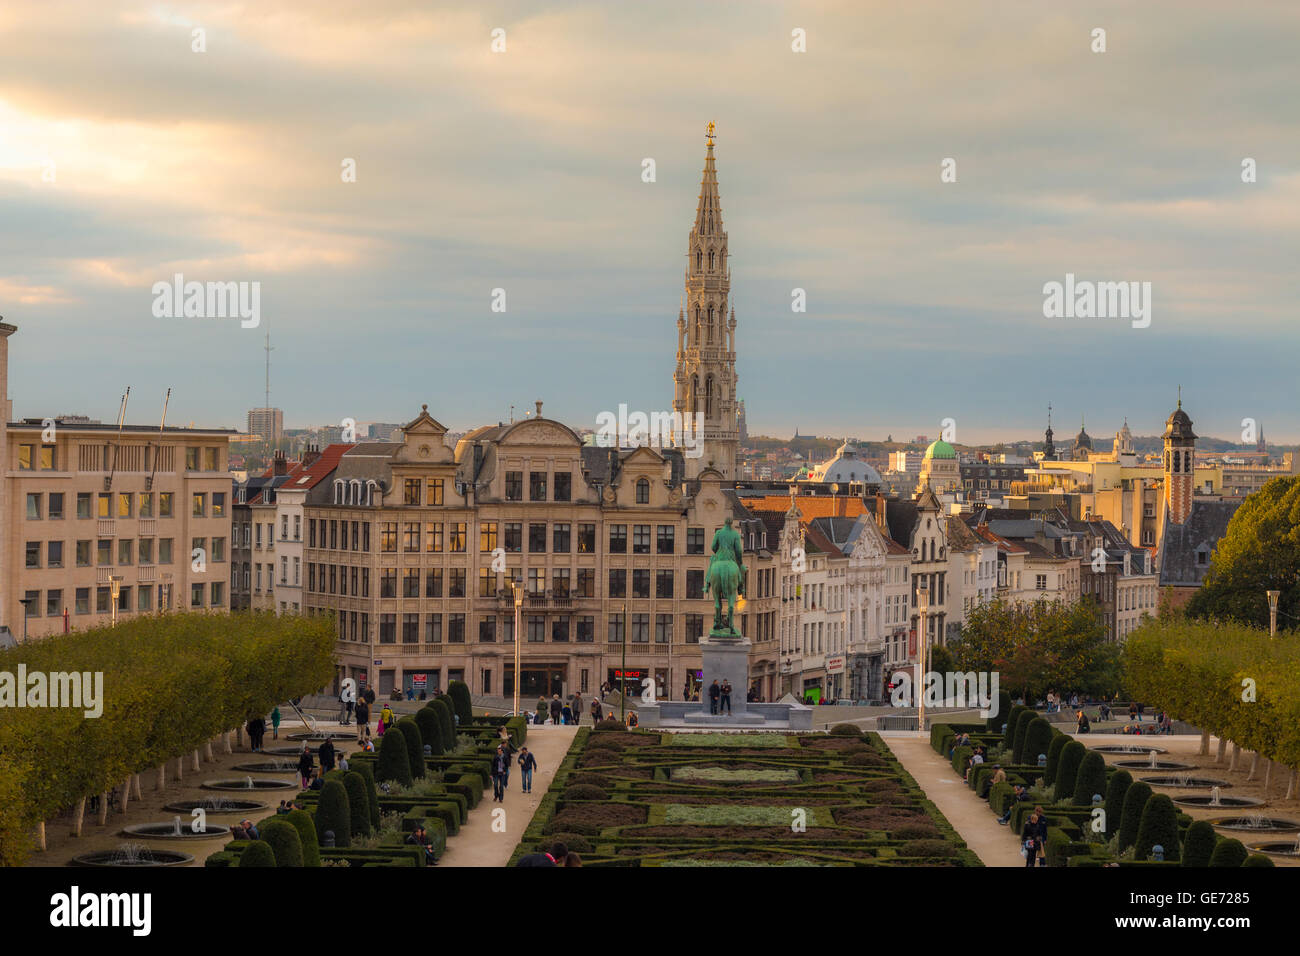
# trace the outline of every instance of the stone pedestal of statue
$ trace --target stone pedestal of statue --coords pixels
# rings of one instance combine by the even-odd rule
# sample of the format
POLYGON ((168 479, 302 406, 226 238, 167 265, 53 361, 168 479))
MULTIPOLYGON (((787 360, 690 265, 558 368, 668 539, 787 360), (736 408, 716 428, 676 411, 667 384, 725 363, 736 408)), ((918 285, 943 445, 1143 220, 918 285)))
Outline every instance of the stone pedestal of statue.
POLYGON ((714 631, 701 644, 703 678, 700 690, 700 711, 686 715, 685 720, 692 724, 707 725, 711 723, 736 725, 763 724, 766 719, 761 715, 748 713, 746 700, 750 684, 749 671, 749 656, 752 645, 748 639, 738 634, 719 633, 714 631), (709 690, 715 680, 720 687, 726 680, 731 683, 730 716, 719 700, 720 714, 710 714, 709 690))

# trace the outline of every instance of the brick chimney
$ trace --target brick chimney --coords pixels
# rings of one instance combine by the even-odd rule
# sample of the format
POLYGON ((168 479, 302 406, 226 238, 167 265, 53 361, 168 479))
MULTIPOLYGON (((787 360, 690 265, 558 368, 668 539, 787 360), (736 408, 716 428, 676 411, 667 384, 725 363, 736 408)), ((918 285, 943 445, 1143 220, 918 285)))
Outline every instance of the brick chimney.
POLYGON ((321 453, 317 445, 312 444, 304 451, 301 457, 301 463, 304 468, 308 467, 321 457, 321 453))
POLYGON ((883 493, 877 492, 875 499, 875 516, 878 526, 883 534, 889 538, 889 530, 887 518, 887 500, 883 493))
POLYGON ((283 451, 277 451, 274 456, 272 464, 272 476, 282 476, 287 474, 288 468, 286 459, 283 451))

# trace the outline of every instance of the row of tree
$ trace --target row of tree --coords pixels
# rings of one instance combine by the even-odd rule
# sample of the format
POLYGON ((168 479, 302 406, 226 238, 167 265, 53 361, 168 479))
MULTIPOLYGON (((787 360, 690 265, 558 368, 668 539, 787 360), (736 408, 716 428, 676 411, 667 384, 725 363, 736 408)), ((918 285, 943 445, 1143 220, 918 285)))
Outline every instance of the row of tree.
POLYGON ((31 828, 90 796, 108 791, 132 776, 199 749, 215 737, 239 727, 251 716, 267 714, 278 702, 309 693, 329 683, 334 673, 334 629, 328 619, 284 616, 263 612, 232 615, 172 614, 137 618, 121 623, 20 645, 0 653, 0 680, 6 675, 25 706, 7 705, 0 726, 0 866, 21 863, 29 849, 31 828), (83 696, 95 687, 96 674, 102 675, 102 714, 87 718, 84 706, 52 707, 32 696, 32 675, 83 674, 83 696), (20 672, 28 674, 27 686, 17 685, 20 672))

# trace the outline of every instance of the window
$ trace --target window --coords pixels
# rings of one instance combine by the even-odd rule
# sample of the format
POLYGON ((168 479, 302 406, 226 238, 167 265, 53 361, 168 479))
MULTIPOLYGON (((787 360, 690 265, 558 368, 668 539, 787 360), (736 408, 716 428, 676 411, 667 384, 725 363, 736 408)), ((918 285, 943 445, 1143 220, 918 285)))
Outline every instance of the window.
POLYGON ((91 501, 92 497, 91 493, 77 493, 77 510, 76 515, 78 519, 89 519, 91 516, 91 501))
POLYGON ((112 541, 101 539, 97 541, 97 565, 103 567, 112 565, 112 541))
MULTIPOLYGON (((336 520, 330 520, 329 525, 329 546, 330 550, 338 550, 338 526, 339 522, 336 520)), ((268 523, 268 544, 270 544, 272 527, 268 523)))
POLYGON ((191 586, 191 607, 195 608, 199 608, 203 607, 204 593, 205 589, 203 583, 193 583, 191 586))
POLYGON ((431 478, 426 480, 426 504, 430 506, 443 506, 444 483, 444 479, 438 478, 431 478))
POLYGON ((552 591, 554 596, 558 598, 566 598, 570 596, 570 569, 566 568, 555 568, 552 573, 552 591))
POLYGON ((705 529, 702 527, 692 527, 687 529, 687 554, 705 554, 705 547, 704 535, 705 529))
POLYGON ((441 598, 443 594, 443 569, 439 568, 427 569, 426 578, 425 597, 441 598))
POLYGON ((609 546, 609 553, 614 554, 623 554, 627 553, 627 526, 620 524, 610 525, 609 546))
POLYGON ((465 637, 465 615, 462 613, 449 614, 448 621, 448 641, 454 643, 464 643, 465 637))
POLYGON ((673 627, 673 616, 670 614, 656 614, 655 631, 655 642, 662 644, 670 644, 671 642, 673 627))
POLYGON ((480 552, 485 553, 489 553, 495 550, 498 546, 498 523, 494 521, 485 521, 480 523, 480 552))
POLYGON ((415 613, 403 613, 402 630, 402 643, 407 644, 417 644, 419 641, 419 615, 415 613))
POLYGON ((381 553, 393 553, 397 552, 397 522, 384 522, 380 524, 381 532, 381 553))
POLYGON ((117 500, 117 517, 127 519, 133 516, 133 494, 128 492, 118 493, 117 500))
POLYGON ((659 525, 657 529, 657 544, 656 551, 660 554, 671 554, 675 553, 675 527, 671 525, 659 525))
POLYGON ((224 605, 224 582, 218 581, 210 582, 210 606, 217 607, 224 605))
POLYGON ((407 598, 415 598, 419 597, 420 587, 420 574, 419 569, 411 568, 403 570, 403 596, 407 598))
POLYGON ((523 497, 523 481, 522 472, 516 471, 507 471, 505 477, 505 496, 507 501, 522 501, 523 497))
POLYGON ((467 525, 464 521, 457 523, 451 523, 449 526, 449 551, 453 553, 464 553, 467 549, 467 525))
POLYGON ((88 567, 92 565, 91 540, 77 540, 75 548, 75 558, 77 567, 88 567))
POLYGON ((110 493, 99 493, 97 496, 97 517, 103 519, 107 519, 111 517, 112 497, 110 493))
POLYGON ((529 616, 527 619, 527 641, 534 643, 544 643, 546 630, 545 627, 546 622, 544 616, 529 616))
MULTIPOLYGON (((96 613, 107 613, 111 610, 110 606, 111 598, 111 589, 107 586, 99 586, 96 590, 96 613)), ((199 585, 200 589, 200 603, 202 594, 201 585, 199 585)))
POLYGON ((518 553, 522 552, 522 523, 514 522, 507 522, 505 525, 504 542, 504 550, 508 553, 518 553))
POLYGON ((571 500, 572 480, 571 474, 567 472, 557 472, 554 477, 554 501, 567 502, 571 500))
POLYGON ((404 504, 408 506, 417 506, 421 504, 421 480, 418 478, 408 478, 404 480, 404 504))
POLYGON ((494 597, 496 593, 495 580, 495 573, 490 568, 484 567, 479 569, 479 579, 478 596, 486 598, 494 597))
POLYGON ((583 523, 578 524, 578 536, 577 549, 578 553, 595 553, 595 524, 583 523))
POLYGON ((40 520, 42 516, 42 495, 38 493, 28 493, 26 496, 26 516, 27 520, 40 520))
POLYGON ((212 517, 225 517, 225 502, 226 494, 221 492, 214 492, 212 495, 212 517))
POLYGON ((173 517, 173 505, 174 497, 172 492, 159 492, 159 518, 169 518, 173 517))
POLYGON ((434 613, 426 616, 425 635, 425 643, 442 643, 442 615, 439 613, 434 613))
POLYGON ((37 569, 41 567, 41 542, 37 541, 30 541, 26 543, 25 552, 25 568, 30 569, 37 569))
POLYGON ((443 550, 443 539, 444 531, 442 523, 425 523, 425 549, 426 553, 441 553, 443 550))
POLYGON ((623 643, 625 624, 623 616, 619 615, 610 615, 608 623, 608 639, 610 643, 623 643))
POLYGON ((553 553, 570 553, 570 547, 571 525, 567 523, 556 523, 553 527, 553 544, 552 549, 553 553))
POLYGON ((141 493, 139 496, 138 516, 143 519, 154 517, 154 497, 153 493, 141 493))
POLYGON ((542 595, 544 591, 544 577, 545 571, 541 568, 530 568, 528 572, 528 585, 527 589, 530 595, 542 595))
POLYGON ((553 642, 565 643, 569 642, 571 633, 571 620, 569 616, 565 615, 553 617, 551 627, 551 638, 553 642))
POLYGON ((81 587, 76 589, 75 594, 75 603, 74 612, 79 615, 89 613, 89 593, 90 589, 87 587, 81 587))
POLYGON ((396 643, 396 631, 397 625, 396 614, 380 614, 379 643, 384 644, 392 644, 396 643))
POLYGON ((627 573, 625 569, 609 569, 609 578, 608 597, 613 598, 621 598, 626 597, 626 585, 627 573))
POLYGON ((202 517, 206 515, 207 508, 206 503, 206 493, 196 493, 192 495, 192 516, 197 517, 202 517))
POLYGON ((595 570, 591 568, 579 568, 577 573, 575 597, 591 598, 595 596, 595 570))
POLYGON ((223 537, 213 537, 210 560, 217 564, 225 561, 226 539, 223 537))
POLYGON ((466 595, 466 570, 463 568, 453 568, 449 570, 448 598, 464 598, 466 595))
POLYGON ((546 523, 531 523, 529 526, 529 553, 546 553, 546 523))
POLYGON ((635 491, 635 503, 640 504, 649 504, 650 494, 650 485, 648 480, 643 477, 636 482, 635 491))
POLYGON ((667 569, 660 569, 656 571, 656 598, 671 599, 674 597, 674 571, 667 569))
POLYGON ((650 554, 650 525, 633 525, 633 554, 650 554))
POLYGON ((650 595, 650 573, 649 569, 634 569, 632 576, 632 596, 635 598, 648 598, 650 595))
POLYGON ((630 642, 634 643, 649 643, 649 614, 632 614, 630 642))
POLYGON ((299 515, 294 515, 294 523, 293 540, 301 542, 302 538, 301 532, 302 524, 302 517, 299 515))
POLYGON ((51 493, 48 497, 48 505, 47 514, 49 519, 54 520, 61 520, 64 516, 63 509, 64 493, 51 493))
POLYGON ((593 643, 595 638, 594 635, 594 617, 590 616, 583 616, 576 619, 576 641, 582 643, 593 643))
POLYGON ((547 476, 546 472, 530 472, 529 497, 531 501, 543 501, 547 500, 547 476))
POLYGON ((417 522, 407 522, 403 524, 403 550, 408 553, 418 553, 420 550, 420 524, 417 522))
POLYGON ((47 549, 47 561, 46 566, 49 568, 63 568, 63 541, 49 541, 47 549))
MULTIPOLYGON (((486 617, 479 620, 479 641, 482 643, 490 643, 496 641, 496 626, 497 622, 495 617, 486 617)), ((484 672, 486 677, 488 672, 484 672)))
POLYGON ((218 449, 211 447, 203 448, 204 456, 204 471, 214 472, 218 470, 218 449))
POLYGON ((31 444, 23 444, 19 446, 19 470, 34 470, 35 452, 35 445, 31 444))
POLYGON ((704 624, 704 616, 696 614, 689 614, 685 616, 685 643, 698 644, 703 636, 704 624))
POLYGON ((380 598, 396 598, 397 576, 396 569, 389 568, 381 570, 380 579, 380 598))
POLYGON ((1047 587, 1047 576, 1044 574, 1038 574, 1036 577, 1036 590, 1045 590, 1047 587))
POLYGON ((158 563, 161 565, 169 565, 173 563, 173 538, 159 539, 158 546, 158 563))

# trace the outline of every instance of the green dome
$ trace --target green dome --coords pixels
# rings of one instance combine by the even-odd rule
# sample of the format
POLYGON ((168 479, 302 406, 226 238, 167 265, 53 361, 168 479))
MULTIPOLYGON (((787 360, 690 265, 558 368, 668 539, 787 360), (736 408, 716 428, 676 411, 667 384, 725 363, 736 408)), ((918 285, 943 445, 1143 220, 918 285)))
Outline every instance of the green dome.
POLYGON ((952 446, 942 440, 936 440, 930 444, 925 453, 924 457, 928 459, 954 459, 958 456, 952 446))

